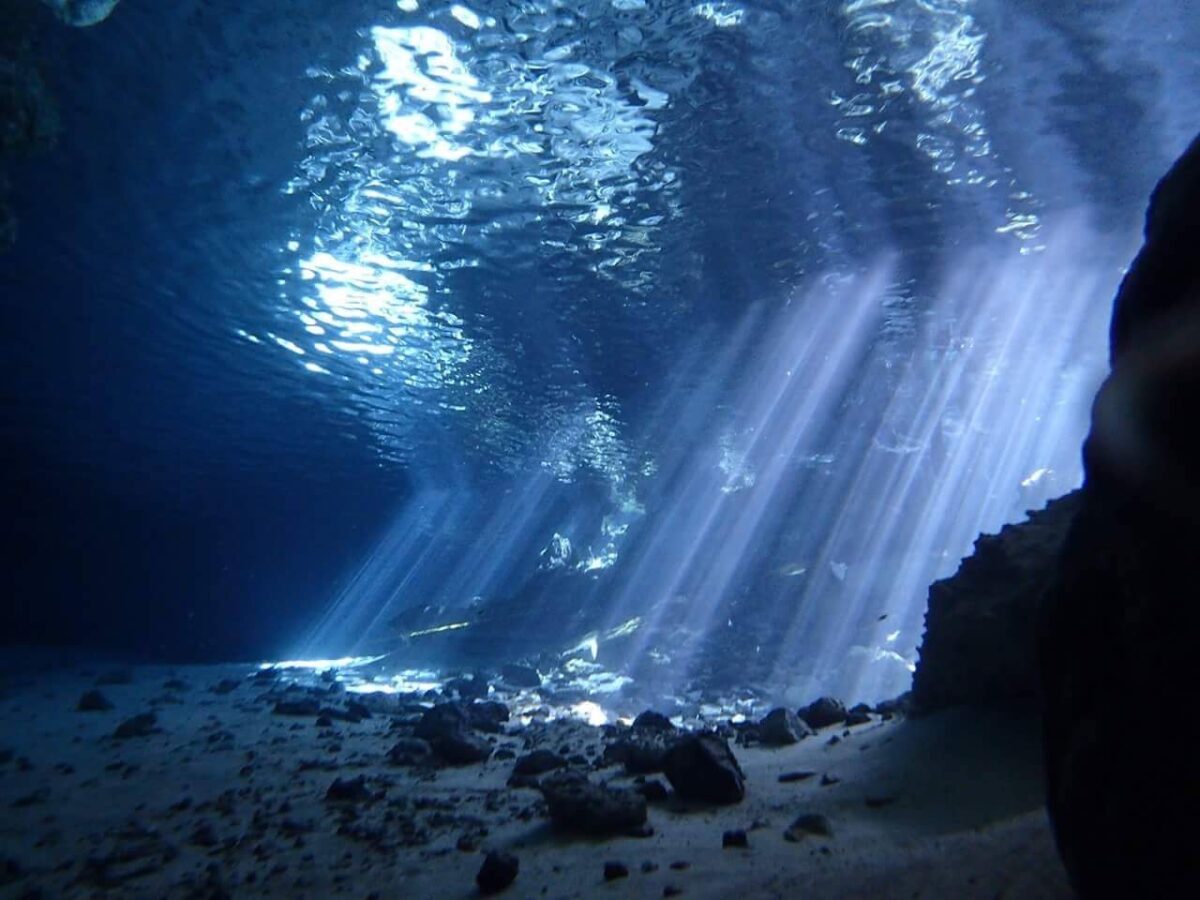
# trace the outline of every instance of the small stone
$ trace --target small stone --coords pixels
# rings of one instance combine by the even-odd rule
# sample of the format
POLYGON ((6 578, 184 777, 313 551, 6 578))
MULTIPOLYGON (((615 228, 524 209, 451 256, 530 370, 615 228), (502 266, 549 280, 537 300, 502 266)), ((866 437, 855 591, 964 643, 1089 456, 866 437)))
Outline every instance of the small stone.
POLYGON ((104 711, 113 709, 114 705, 101 691, 93 689, 86 692, 79 699, 76 709, 81 712, 104 711))
POLYGON ((649 874, 657 871, 659 867, 657 863, 647 860, 640 863, 640 869, 642 873, 649 874))
POLYGON ((544 774, 551 771, 565 767, 568 763, 563 757, 549 750, 539 749, 518 758, 513 771, 513 775, 535 776, 544 774))
POLYGON ((209 688, 209 692, 219 695, 224 695, 230 693, 239 686, 239 682, 233 679, 223 679, 209 688))
POLYGON ((840 777, 828 774, 823 774, 819 783, 822 787, 834 785, 841 781, 840 777))
POLYGON ((790 783, 804 781, 810 779, 817 774, 812 771, 796 771, 781 774, 777 779, 779 783, 790 783))
POLYGON ((669 868, 673 870, 680 871, 690 868, 690 862, 682 860, 678 860, 670 863, 669 868))
POLYGON ((736 830, 728 830, 723 833, 722 840, 722 848, 748 848, 748 837, 746 831, 738 829, 736 830))
POLYGON ((327 790, 325 797, 326 802, 349 804, 353 804, 365 802, 375 799, 375 796, 366 785, 365 776, 361 775, 351 779, 336 778, 327 790))
POLYGON ((604 863, 604 877, 605 881, 612 881, 621 878, 626 878, 629 874, 629 868, 624 864, 617 861, 609 861, 604 863))
POLYGON ((519 866, 519 861, 516 855, 494 851, 488 853, 475 879, 480 894, 489 895, 498 893, 509 887, 517 877, 519 866))
POLYGON ((784 838, 791 842, 798 842, 807 836, 832 837, 832 830, 826 817, 819 814, 810 813, 798 816, 784 833, 784 838))
POLYGON ((663 887, 663 896, 668 897, 681 895, 683 893, 683 889, 673 884, 669 884, 663 887))
POLYGON ((865 805, 870 809, 881 808, 895 803, 898 798, 896 796, 888 795, 886 796, 867 796, 865 799, 865 805))
POLYGON ((303 698, 295 700, 283 700, 277 701, 273 709, 274 715, 316 717, 320 712, 320 703, 314 698, 303 698))
POLYGON ((156 731, 157 717, 153 711, 137 715, 119 724, 113 735, 117 739, 125 739, 135 737, 144 737, 152 734, 156 731))

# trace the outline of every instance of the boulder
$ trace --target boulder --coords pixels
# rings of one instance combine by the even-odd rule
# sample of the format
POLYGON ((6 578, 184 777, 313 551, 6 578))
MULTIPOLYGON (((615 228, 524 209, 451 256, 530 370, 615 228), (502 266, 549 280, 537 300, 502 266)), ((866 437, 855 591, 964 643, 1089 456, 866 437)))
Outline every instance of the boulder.
POLYGON ((519 868, 519 858, 512 854, 494 851, 487 854, 475 879, 480 895, 490 895, 499 893, 506 889, 513 883, 517 876, 519 868))
POLYGON ((739 803, 745 796, 744 776, 734 755, 725 740, 714 735, 703 734, 689 736, 675 743, 665 756, 663 770, 678 796, 683 799, 722 804, 739 803))
POLYGON ((567 762, 562 756, 549 750, 543 749, 538 749, 518 758, 514 766, 513 774, 521 776, 537 776, 566 766, 567 762))
POLYGON ((798 711, 798 715, 809 726, 814 729, 820 729, 843 722, 846 718, 847 712, 843 703, 835 698, 827 697, 821 697, 798 711))
POLYGON ((1048 808, 1058 845, 1074 888, 1082 898, 1200 896, 1200 874, 1192 839, 1199 790, 1193 741, 1187 727, 1170 725, 1152 730, 1110 727, 1115 713, 1130 723, 1177 723, 1179 710, 1189 708, 1200 608, 1193 597, 1194 557, 1200 542, 1200 447, 1194 426, 1200 415, 1200 258, 1195 240, 1200 231, 1200 137, 1155 189, 1147 219, 1144 245, 1125 278, 1115 304, 1111 332, 1112 371, 1096 399, 1084 452, 1085 480, 1077 513, 1064 543, 1058 577, 1045 602, 1038 653, 1043 701, 1048 808))
POLYGON ((771 746, 780 746, 793 744, 814 733, 811 727, 795 713, 788 709, 780 707, 772 710, 760 721, 758 729, 760 743, 771 746))
POLYGON ((583 773, 573 770, 567 770, 544 778, 540 786, 551 817, 558 828, 594 835, 605 835, 626 833, 645 825, 648 807, 645 798, 632 790, 613 788, 592 782, 583 773))

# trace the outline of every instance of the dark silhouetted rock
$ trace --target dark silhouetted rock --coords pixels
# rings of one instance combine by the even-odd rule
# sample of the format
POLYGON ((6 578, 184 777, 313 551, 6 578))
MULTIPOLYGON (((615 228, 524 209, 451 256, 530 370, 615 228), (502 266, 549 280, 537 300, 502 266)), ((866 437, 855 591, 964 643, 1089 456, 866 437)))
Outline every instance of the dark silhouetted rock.
POLYGON ((846 717, 846 710, 841 701, 830 697, 821 697, 798 711, 798 716, 813 729, 820 729, 843 722, 846 717))
POLYGON ((148 736, 158 731, 156 714, 152 712, 147 712, 135 716, 120 723, 116 729, 113 736, 119 739, 148 736))
POLYGON ((668 717, 660 713, 650 710, 646 710, 639 714, 634 720, 631 727, 636 730, 674 732, 675 727, 668 717))
POLYGON ((453 678, 445 683, 444 690, 455 693, 464 700, 482 699, 488 695, 489 686, 485 678, 478 677, 453 678))
POLYGON ((209 691, 214 694, 223 695, 230 693, 239 686, 239 681, 232 679, 223 679, 210 687, 209 691))
POLYGON ((617 861, 609 861, 604 864, 603 876, 605 881, 611 881, 629 877, 629 869, 625 864, 617 861))
POLYGON ((674 738, 669 732, 653 730, 633 730, 607 746, 602 757, 604 765, 619 764, 623 765, 629 774, 650 774, 662 771, 664 759, 669 745, 674 738))
POLYGON ((425 764, 431 761, 433 750, 427 741, 417 738, 400 738, 388 752, 388 760, 391 764, 404 766, 425 764))
POLYGON ((1079 506, 1079 492, 1050 502, 1044 510, 1031 512, 1027 521, 1003 527, 997 535, 982 535, 976 540, 973 553, 962 561, 956 574, 930 585, 924 633, 910 697, 913 714, 927 714, 956 705, 993 706, 1023 706, 1034 711, 1038 691, 1036 660, 1037 626, 1041 599, 1055 576, 1063 543, 1079 506))
MULTIPOLYGON (((1200 873, 1195 850, 1195 820, 1198 798, 1195 737, 1178 716, 1192 704, 1200 605, 1195 601, 1196 549, 1200 544, 1200 445, 1197 439, 1200 403, 1200 137, 1155 189, 1146 222, 1145 243, 1121 285, 1114 309, 1111 332, 1112 371, 1096 399, 1084 454, 1085 478, 1080 505, 1063 548, 1057 583, 1047 592, 1039 650, 1049 811, 1064 864, 1081 898, 1200 896, 1200 873), (1137 723, 1172 723, 1148 733, 1137 723)), ((1128 135, 1131 146, 1145 136, 1128 135)))
POLYGON ((500 667, 500 678, 507 684, 513 687, 524 688, 536 688, 541 686, 541 678, 537 670, 533 667, 515 664, 506 664, 500 667))
POLYGON ((339 778, 334 780, 327 790, 325 796, 326 802, 345 804, 355 804, 368 802, 376 799, 376 794, 367 787, 365 776, 360 775, 354 778, 345 779, 339 778))
POLYGON ((784 839, 793 842, 797 842, 808 836, 831 837, 832 831, 831 826, 825 816, 813 813, 799 815, 784 832, 784 839))
POLYGON ((869 712, 858 710, 853 710, 848 712, 844 724, 851 727, 870 723, 872 720, 869 712))
POLYGON ((725 831, 722 836, 722 848, 746 848, 749 846, 747 834, 745 830, 738 829, 725 831))
POLYGON ((96 711, 105 711, 113 709, 114 705, 101 691, 93 689, 85 692, 80 698, 77 704, 77 710, 85 712, 96 711))
POLYGON ((734 755, 724 739, 711 735, 691 735, 677 742, 668 752, 664 760, 663 770, 678 796, 682 799, 724 804, 739 803, 745 796, 744 776, 734 755))
POLYGON ((449 765, 466 765, 486 761, 491 755, 493 747, 484 739, 468 731, 464 731, 431 738, 429 742, 435 756, 449 765))
POLYGON ((273 713, 277 715, 292 716, 314 717, 320 714, 321 710, 319 701, 315 698, 305 697, 306 698, 280 700, 275 703, 273 713))
POLYGON ((481 895, 490 895, 502 892, 514 882, 518 874, 519 866, 518 857, 512 854, 494 851, 487 854, 476 876, 475 881, 481 895))
POLYGON ((440 737, 455 735, 470 728, 470 718, 462 704, 452 702, 438 704, 424 711, 420 719, 414 727, 413 732, 416 737, 428 740, 440 737))
POLYGON ((498 733, 502 731, 503 724, 509 721, 510 717, 509 709, 504 703, 496 701, 474 701, 467 708, 468 719, 472 728, 489 733, 498 733))
POLYGON ((771 746, 780 746, 794 744, 813 733, 812 729, 790 709, 777 708, 770 711, 760 722, 758 730, 761 743, 771 746))
POLYGON ((567 766, 567 761, 552 751, 544 749, 539 749, 518 758, 514 767, 514 774, 526 776, 537 776, 567 766))
POLYGON ((626 833, 645 824, 647 811, 645 798, 631 790, 612 788, 589 781, 585 775, 573 770, 566 770, 546 777, 540 784, 550 815, 556 826, 564 829, 595 835, 604 835, 626 833))
POLYGON ((647 802, 654 803, 665 802, 669 797, 669 792, 666 786, 660 781, 656 779, 651 779, 637 785, 635 789, 646 798, 647 802))

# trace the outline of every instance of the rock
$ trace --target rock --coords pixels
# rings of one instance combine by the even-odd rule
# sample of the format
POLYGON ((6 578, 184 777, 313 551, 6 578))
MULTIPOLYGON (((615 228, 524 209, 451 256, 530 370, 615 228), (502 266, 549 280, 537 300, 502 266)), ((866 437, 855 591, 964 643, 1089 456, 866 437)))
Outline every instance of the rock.
POLYGON ((476 876, 475 881, 481 895, 490 895, 502 892, 510 886, 516 879, 519 868, 519 858, 513 854, 494 851, 488 853, 476 876))
POLYGON ((604 765, 623 764, 628 774, 650 774, 662 771, 665 757, 671 738, 668 732, 639 730, 630 732, 606 747, 602 759, 604 765))
MULTIPOLYGON (((156 873, 178 856, 178 850, 155 830, 136 821, 132 821, 108 832, 94 854, 84 860, 79 876, 80 883, 106 890, 118 888, 130 881, 156 873)), ((132 892, 142 895, 146 892, 132 892)))
POLYGON ((78 711, 88 712, 93 711, 105 711, 113 709, 114 705, 101 691, 93 689, 88 691, 81 695, 76 707, 78 711))
POLYGON ((515 664, 505 664, 500 667, 500 676, 505 683, 513 687, 522 688, 536 688, 541 686, 541 678, 537 670, 533 667, 515 664))
POLYGON ((452 702, 438 704, 424 711, 413 730, 414 736, 428 741, 440 737, 456 735, 470 729, 470 718, 462 704, 452 702))
POLYGON ((320 714, 321 708, 317 699, 309 697, 291 700, 279 700, 274 704, 273 715, 293 716, 314 717, 320 714))
POLYGON ((819 782, 822 787, 835 785, 841 781, 840 777, 835 776, 828 774, 823 774, 819 782))
POLYGON ((795 771, 781 774, 777 779, 779 783, 790 783, 802 781, 810 779, 817 773, 810 771, 795 771))
POLYGON ((390 764, 404 766, 425 764, 431 761, 433 753, 432 747, 427 741, 417 738, 400 738, 388 752, 388 760, 390 764))
POLYGON ((539 786, 546 801, 550 815, 556 826, 564 829, 595 835, 621 834, 642 826, 646 820, 647 811, 645 798, 631 790, 612 788, 591 782, 581 772, 566 770, 544 778, 539 786))
POLYGON ((677 896, 683 894, 683 889, 676 885, 672 884, 668 884, 663 887, 663 897, 668 897, 677 896))
POLYGON ((467 678, 457 678, 447 681, 444 686, 444 690, 455 693, 464 700, 481 699, 486 697, 490 689, 486 679, 474 676, 467 678))
POLYGON ((819 729, 843 722, 846 717, 846 710, 841 701, 830 697, 822 697, 798 711, 798 716, 814 729, 819 729))
POLYGON ((1077 512, 1062 548, 1057 578, 1045 597, 1038 650, 1049 811, 1058 846, 1075 891, 1083 898, 1200 896, 1200 875, 1194 844, 1197 787, 1194 738, 1188 728, 1170 725, 1147 732, 1135 723, 1175 723, 1191 705, 1200 609, 1194 599, 1196 546, 1200 545, 1200 479, 1195 425, 1200 415, 1200 257, 1195 238, 1200 232, 1200 141, 1198 137, 1154 191, 1147 217, 1144 244, 1119 289, 1111 326, 1112 372, 1097 396, 1084 452, 1085 479, 1077 512), (1114 715, 1130 727, 1112 727, 1114 715))
POLYGON ((431 738, 429 742, 435 756, 451 765, 466 765, 485 761, 491 756, 492 747, 486 740, 468 731, 464 731, 431 738))
POLYGON ((629 868, 624 864, 617 861, 609 861, 604 864, 603 876, 605 881, 611 881, 629 877, 629 868))
POLYGON ((157 732, 157 715, 151 711, 134 716, 120 723, 114 732, 113 737, 123 739, 148 736, 157 732))
POLYGON ((518 758, 513 771, 515 775, 530 776, 537 776, 567 766, 567 761, 554 752, 543 749, 539 749, 518 758))
POLYGON ((660 713, 650 710, 646 710, 639 714, 634 720, 631 726, 634 730, 655 731, 662 731, 667 732, 674 731, 675 727, 668 717, 660 713))
POLYGON ((759 739, 763 744, 771 746, 780 746, 793 744, 814 733, 812 729, 790 709, 777 708, 770 711, 759 723, 759 739))
POLYGON ((239 686, 239 681, 232 679, 223 679, 210 687, 209 691, 214 694, 223 695, 230 693, 239 686))
POLYGON ((219 843, 219 839, 212 824, 208 822, 201 822, 196 825, 191 834, 189 841, 192 845, 207 848, 214 847, 219 843))
POLYGON ((745 796, 744 776, 736 759, 725 740, 712 735, 690 735, 675 744, 666 754, 663 769, 677 795, 682 799, 724 804, 739 803, 745 796))
POLYGON ((324 798, 326 802, 341 804, 355 804, 369 802, 377 799, 378 795, 367 788, 365 776, 360 775, 354 778, 346 779, 336 778, 327 790, 324 798))
POLYGON ((976 540, 973 553, 962 561, 955 575, 931 584, 918 665, 914 674, 910 705, 914 714, 925 715, 956 705, 1019 707, 1035 712, 1038 690, 1035 658, 1040 599, 1054 578, 1063 543, 1080 506, 1080 494, 1076 492, 1049 503, 1044 510, 1030 513, 1027 521, 1003 527, 997 535, 982 535, 976 540))
POLYGON ((669 797, 669 792, 666 786, 660 781, 656 779, 651 779, 638 785, 635 789, 646 798, 647 802, 654 803, 665 802, 669 797))
POLYGON ((868 712, 855 710, 848 712, 844 724, 847 726, 854 726, 871 723, 872 719, 868 712))
POLYGON ((489 733, 498 733, 502 731, 503 723, 508 722, 510 718, 509 709, 505 704, 497 701, 474 701, 467 708, 468 720, 472 728, 489 733))
POLYGON ((784 838, 791 842, 798 842, 807 836, 832 837, 832 830, 826 817, 820 814, 811 813, 798 816, 784 833, 784 838))
POLYGON ((748 837, 746 831, 738 829, 725 831, 722 837, 722 848, 748 848, 748 837))

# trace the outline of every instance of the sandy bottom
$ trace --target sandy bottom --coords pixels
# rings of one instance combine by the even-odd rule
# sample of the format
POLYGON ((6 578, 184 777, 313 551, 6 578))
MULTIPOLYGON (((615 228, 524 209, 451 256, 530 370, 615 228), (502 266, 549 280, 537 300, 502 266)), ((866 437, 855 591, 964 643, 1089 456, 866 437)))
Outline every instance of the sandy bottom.
MULTIPOLYGON (((181 897, 477 897, 474 878, 486 849, 517 853, 521 871, 505 898, 662 897, 668 886, 685 897, 925 898, 1070 898, 1042 806, 1036 724, 995 714, 955 712, 918 720, 877 721, 848 730, 835 727, 787 748, 734 748, 747 777, 747 799, 733 807, 688 807, 670 802, 650 806, 651 837, 598 840, 556 834, 537 790, 507 788, 512 760, 431 771, 389 766, 385 755, 395 741, 388 715, 321 728, 311 718, 274 715, 267 687, 249 681, 252 666, 134 667, 129 683, 101 685, 114 710, 79 713, 76 702, 103 672, 78 668, 8 674, 0 682, 0 897, 181 897), (354 805, 328 803, 324 795, 333 780, 362 774, 377 798, 354 805), (802 812, 827 816, 833 835, 785 841, 784 830, 802 812), (157 714, 156 733, 121 740, 111 737, 119 722, 151 709, 157 714), (722 850, 722 833, 746 828, 750 847, 722 850), (606 883, 602 873, 608 860, 625 863, 629 876, 606 883), (223 679, 237 679, 239 687, 222 695, 209 689, 223 679), (780 773, 816 772, 806 780, 780 784, 780 773)), ((601 744, 597 729, 564 722, 537 731, 543 741, 601 744)), ((496 737, 497 746, 523 752, 528 730, 496 737)), ((607 768, 591 777, 628 783, 618 768, 607 768)))

